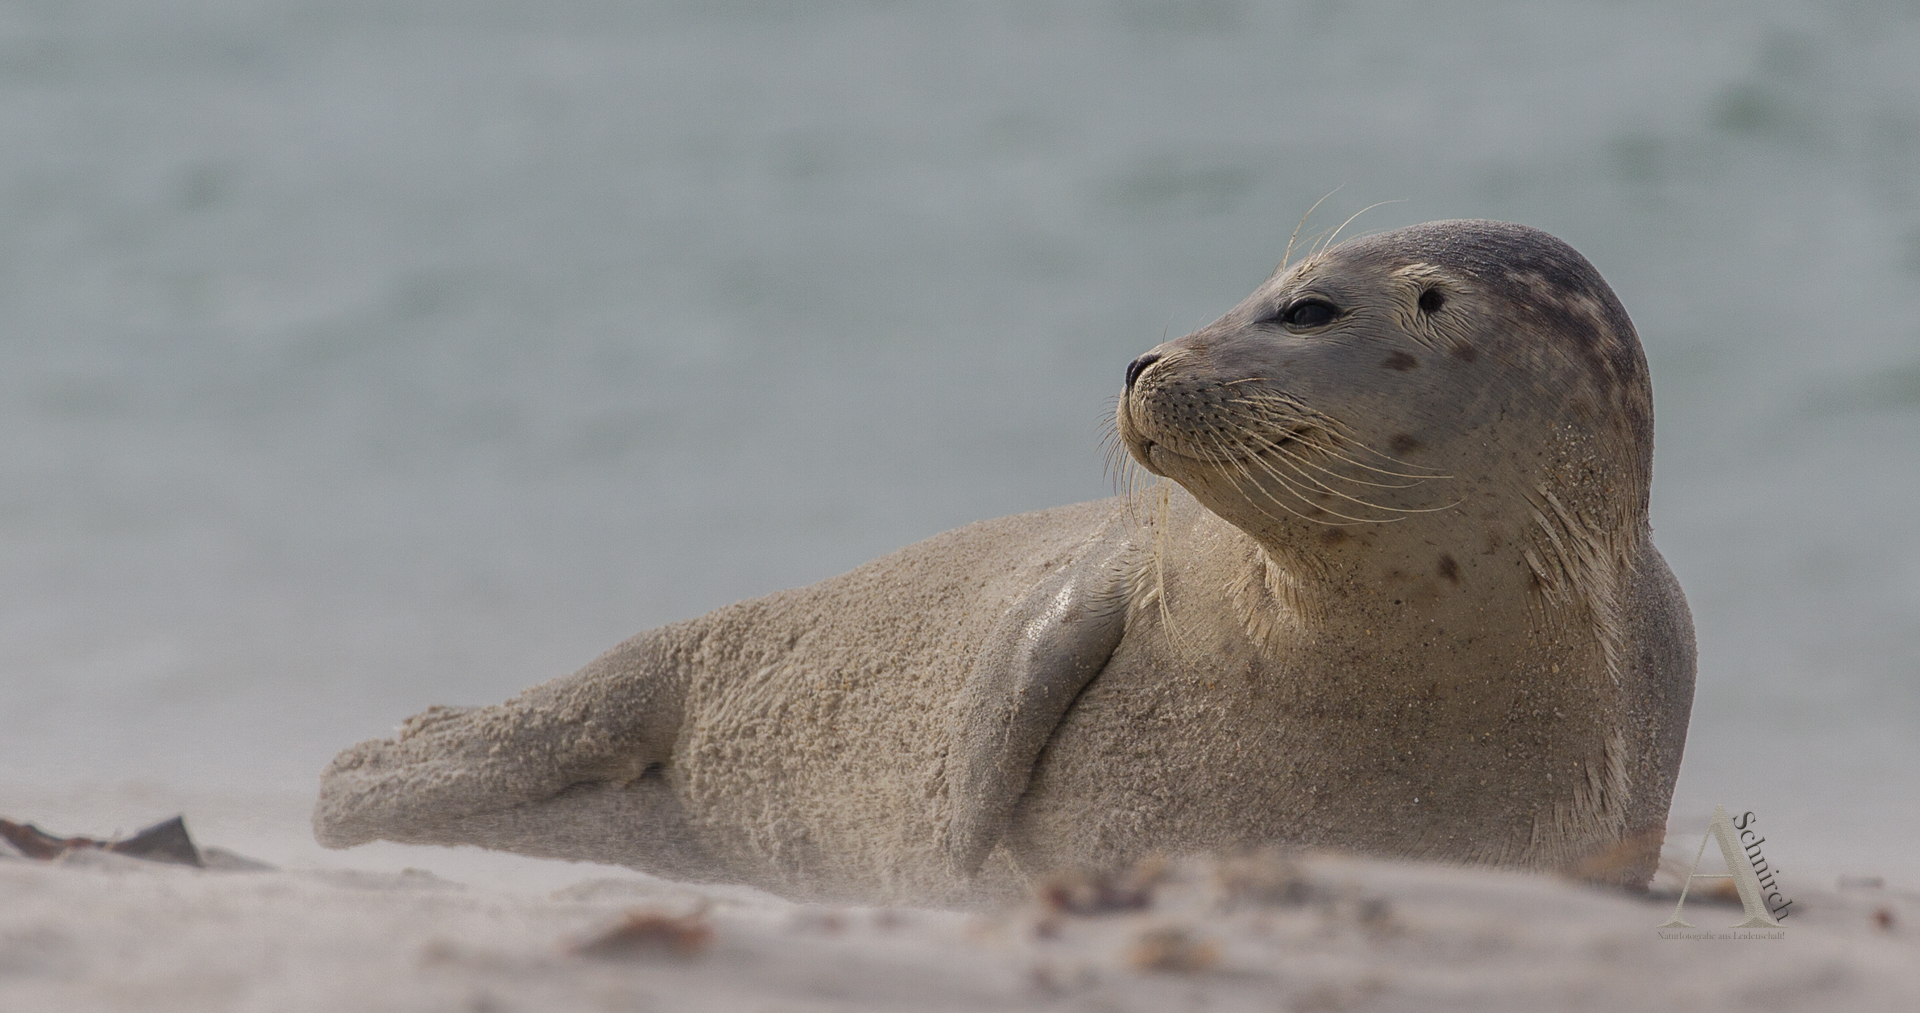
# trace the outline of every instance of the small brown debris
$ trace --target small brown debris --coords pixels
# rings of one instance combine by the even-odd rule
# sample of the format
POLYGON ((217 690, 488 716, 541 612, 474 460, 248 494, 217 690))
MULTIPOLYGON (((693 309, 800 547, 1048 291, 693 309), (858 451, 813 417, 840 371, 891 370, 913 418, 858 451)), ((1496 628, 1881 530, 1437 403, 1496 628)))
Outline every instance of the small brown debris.
POLYGON ((1874 925, 1881 931, 1892 931, 1896 923, 1896 918, 1893 911, 1887 907, 1881 907, 1874 911, 1872 917, 1874 925))
POLYGON ((1175 927, 1160 927, 1143 932, 1128 951, 1127 958, 1130 965, 1140 971, 1172 973, 1192 973, 1206 970, 1217 963, 1219 954, 1216 944, 1194 938, 1186 930, 1175 927))
POLYGON ((1148 856, 1127 869, 1117 872, 1088 872, 1082 871, 1058 873, 1044 882, 1038 892, 1041 905, 1047 913, 1084 916, 1143 909, 1152 906, 1154 889, 1168 875, 1168 862, 1157 856, 1148 856))
POLYGON ((625 959, 655 957, 691 958, 700 955, 711 943, 714 931, 704 918, 704 906, 689 914, 678 916, 643 910, 629 911, 623 923, 597 937, 575 946, 572 951, 579 956, 609 959, 625 959))
MULTIPOLYGON (((49 860, 56 857, 66 849, 68 841, 51 835, 30 824, 20 824, 0 818, 0 835, 25 857, 42 860, 49 860)), ((86 839, 85 844, 92 845, 98 843, 86 839)))
POLYGON ((1289 907, 1304 904, 1314 899, 1318 892, 1297 864, 1275 848, 1222 858, 1216 867, 1215 878, 1222 905, 1230 909, 1248 905, 1289 907))

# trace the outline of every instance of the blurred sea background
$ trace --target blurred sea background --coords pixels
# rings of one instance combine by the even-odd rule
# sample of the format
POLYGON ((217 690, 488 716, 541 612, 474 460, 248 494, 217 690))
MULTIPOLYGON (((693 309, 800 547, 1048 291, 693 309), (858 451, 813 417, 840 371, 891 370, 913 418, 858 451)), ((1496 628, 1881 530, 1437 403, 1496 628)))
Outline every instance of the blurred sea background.
POLYGON ((307 797, 332 753, 430 704, 496 702, 651 626, 836 573, 914 540, 977 519, 1109 495, 1098 432, 1131 357, 1226 310, 1270 272, 1301 214, 1329 191, 1307 234, 1378 201, 1348 232, 1458 216, 1516 220, 1559 234, 1596 263, 1632 312, 1652 364, 1658 415, 1653 524, 1698 623, 1701 674, 1674 829, 1698 834, 1714 803, 1756 812, 1789 889, 1798 870, 1920 878, 1920 203, 1920 10, 1907 3, 1413 3, 1106 0, 1001 4, 344 0, 15 0, 0 7, 0 803, 114 786, 307 797))

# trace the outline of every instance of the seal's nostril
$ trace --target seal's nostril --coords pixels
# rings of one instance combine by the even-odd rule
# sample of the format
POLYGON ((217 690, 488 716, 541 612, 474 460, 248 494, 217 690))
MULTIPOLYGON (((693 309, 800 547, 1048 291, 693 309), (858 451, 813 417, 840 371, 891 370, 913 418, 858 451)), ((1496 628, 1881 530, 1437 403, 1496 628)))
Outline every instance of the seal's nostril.
POLYGON ((1161 354, 1149 352, 1140 356, 1130 363, 1126 372, 1126 389, 1130 391, 1139 375, 1147 368, 1162 358, 1161 354))

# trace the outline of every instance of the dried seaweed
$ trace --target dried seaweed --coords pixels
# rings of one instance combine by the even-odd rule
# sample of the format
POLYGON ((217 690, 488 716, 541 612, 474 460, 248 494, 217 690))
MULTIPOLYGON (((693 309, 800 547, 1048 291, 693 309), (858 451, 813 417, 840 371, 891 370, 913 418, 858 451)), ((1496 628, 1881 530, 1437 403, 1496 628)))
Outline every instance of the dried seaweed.
POLYGON ((82 849, 99 850, 150 861, 205 868, 206 862, 186 830, 183 817, 177 816, 145 828, 132 836, 121 840, 101 840, 82 836, 62 837, 47 832, 32 824, 23 824, 0 818, 0 836, 28 859, 53 860, 69 852, 82 849))

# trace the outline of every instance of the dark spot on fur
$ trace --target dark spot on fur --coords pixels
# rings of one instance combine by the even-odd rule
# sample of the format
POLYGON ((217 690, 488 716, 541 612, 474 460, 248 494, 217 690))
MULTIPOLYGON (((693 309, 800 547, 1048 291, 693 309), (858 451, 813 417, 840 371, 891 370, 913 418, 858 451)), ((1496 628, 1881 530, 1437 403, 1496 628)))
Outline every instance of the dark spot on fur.
POLYGON ((1339 546, 1349 540, 1350 536, 1345 530, 1338 528, 1330 528, 1322 533, 1320 538, 1323 543, 1329 546, 1339 546))
POLYGON ((1478 356, 1477 349, 1470 343, 1462 341, 1455 344, 1451 349, 1451 355, 1463 362, 1470 363, 1476 361, 1478 356))
POLYGON ((1629 423, 1643 446, 1651 446, 1651 422, 1644 356, 1630 319, 1615 294, 1592 265, 1568 244, 1544 232, 1513 224, 1482 221, 1450 221, 1425 224, 1353 241, 1362 250, 1374 243, 1389 245, 1404 262, 1431 262, 1467 278, 1497 300, 1508 303, 1528 331, 1542 339, 1566 342, 1568 352, 1584 366, 1599 393, 1629 413, 1629 423))
POLYGON ((1438 571, 1442 577, 1457 585, 1460 583, 1459 570, 1458 564, 1450 554, 1444 554, 1439 558, 1438 571))
POLYGON ((1392 437, 1390 441, 1390 447, 1397 454, 1406 454, 1420 447, 1421 442, 1410 434, 1401 433, 1392 437))
POLYGON ((1421 311, 1431 314, 1439 311, 1445 305, 1445 296, 1438 289, 1428 288, 1421 293, 1418 300, 1418 305, 1421 311))
POLYGON ((1394 352, 1381 362, 1381 367, 1402 371, 1412 370, 1419 366, 1419 361, 1414 357, 1404 352, 1394 352))
POLYGON ((1556 359, 1572 367, 1573 374, 1551 382, 1569 392, 1585 385, 1608 425, 1625 433, 1638 500, 1635 509, 1644 509, 1652 449, 1652 402, 1644 354, 1631 321, 1618 298, 1590 262, 1562 240, 1525 226, 1489 221, 1445 221, 1406 228, 1351 241, 1340 248, 1342 257, 1364 258, 1381 254, 1397 265, 1423 264, 1443 270, 1463 287, 1500 306, 1510 335, 1499 338, 1517 353, 1526 353, 1528 344, 1551 346, 1556 359))

